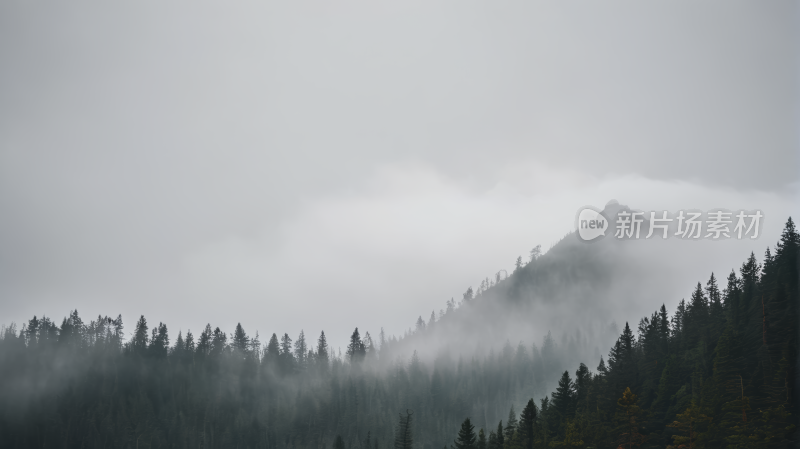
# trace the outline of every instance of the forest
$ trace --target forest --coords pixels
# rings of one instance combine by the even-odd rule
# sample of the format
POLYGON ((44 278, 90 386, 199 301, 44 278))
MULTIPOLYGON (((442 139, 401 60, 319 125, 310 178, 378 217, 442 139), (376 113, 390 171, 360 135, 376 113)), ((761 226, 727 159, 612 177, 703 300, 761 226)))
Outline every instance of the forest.
MULTIPOLYGON (((636 323, 626 323, 606 356, 563 369, 570 347, 548 335, 544 339, 454 352, 447 345, 423 358, 406 343, 424 344, 425 338, 497 297, 468 292, 459 306, 417 322, 416 328, 400 338, 354 330, 344 353, 332 350, 323 331, 318 335, 250 335, 239 325, 230 333, 209 324, 197 335, 189 331, 172 334, 165 323, 148 322, 143 315, 131 325, 120 316, 85 319, 75 310, 59 322, 47 317, 34 317, 22 325, 7 325, 0 336, 0 446, 10 448, 268 448, 399 449, 790 448, 798 445, 798 347, 800 247, 796 226, 790 217, 777 244, 760 259, 753 254, 726 276, 711 274, 705 281, 687 289, 692 294, 672 312, 662 305, 636 323)), ((509 281, 526 276, 519 264, 509 281)))

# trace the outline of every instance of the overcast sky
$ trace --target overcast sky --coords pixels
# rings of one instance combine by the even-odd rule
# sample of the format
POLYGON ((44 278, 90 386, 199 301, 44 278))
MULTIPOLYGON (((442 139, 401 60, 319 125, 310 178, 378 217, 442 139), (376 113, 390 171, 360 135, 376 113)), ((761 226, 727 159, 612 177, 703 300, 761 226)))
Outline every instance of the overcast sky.
POLYGON ((19 322, 44 313, 59 319, 76 307, 84 317, 121 313, 130 332, 138 315, 169 324, 173 340, 179 329, 199 331, 208 321, 230 332, 239 320, 248 332, 318 335, 323 328, 339 346, 356 325, 376 335, 381 326, 397 334, 431 312, 540 244, 547 248, 572 229, 577 208, 616 199, 637 209, 762 209, 766 216, 762 240, 719 242, 719 251, 703 252, 708 268, 677 286, 676 298, 713 269, 727 272, 753 250, 760 255, 775 242, 788 215, 798 215, 800 117, 798 7, 793 1, 745 2, 357 2, 36 2, 8 0, 0 3, 0 323, 19 322))

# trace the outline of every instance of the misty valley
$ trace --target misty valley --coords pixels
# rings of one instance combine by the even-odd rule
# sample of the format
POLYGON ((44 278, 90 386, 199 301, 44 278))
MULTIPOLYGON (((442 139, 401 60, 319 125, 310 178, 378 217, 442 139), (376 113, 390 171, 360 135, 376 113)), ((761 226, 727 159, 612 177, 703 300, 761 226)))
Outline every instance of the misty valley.
POLYGON ((777 244, 760 259, 753 254, 725 277, 712 274, 703 282, 685 289, 692 294, 671 312, 662 304, 652 304, 652 313, 635 323, 616 324, 604 311, 621 280, 609 260, 639 261, 610 240, 592 246, 567 237, 542 256, 537 250, 506 277, 484 280, 475 292, 470 288, 459 301, 447 301, 447 309, 418 320, 414 328, 398 337, 355 329, 344 352, 330 347, 324 334, 249 334, 240 324, 231 332, 209 324, 199 333, 171 331, 166 325, 145 318, 123 323, 122 316, 87 319, 75 311, 61 320, 35 316, 26 323, 5 326, 0 343, 0 446, 10 448, 252 448, 413 449, 774 448, 796 445, 798 406, 798 233, 790 218, 777 244))

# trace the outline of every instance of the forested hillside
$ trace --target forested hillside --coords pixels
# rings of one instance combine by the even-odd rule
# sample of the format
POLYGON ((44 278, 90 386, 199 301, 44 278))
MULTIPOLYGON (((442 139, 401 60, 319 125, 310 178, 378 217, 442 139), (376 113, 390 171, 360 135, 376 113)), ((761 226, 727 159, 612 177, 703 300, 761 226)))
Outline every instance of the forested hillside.
POLYGON ((507 280, 497 280, 462 297, 461 305, 418 324, 413 332, 398 340, 354 331, 345 355, 330 350, 323 331, 317 338, 274 334, 263 340, 238 326, 231 334, 209 325, 197 335, 187 332, 172 336, 164 323, 150 323, 143 317, 130 326, 118 316, 85 320, 75 311, 59 323, 37 316, 21 326, 8 326, 0 339, 0 446, 12 448, 57 447, 199 447, 242 448, 435 449, 453 446, 459 449, 493 449, 659 447, 795 447, 797 439, 798 393, 798 256, 799 236, 790 218, 777 245, 760 262, 753 255, 724 279, 712 275, 670 314, 663 305, 633 327, 627 323, 604 359, 586 360, 563 373, 561 367, 592 352, 579 350, 599 331, 586 331, 583 337, 556 342, 552 337, 494 348, 471 341, 466 350, 444 337, 453 330, 478 326, 481 313, 501 301, 522 304, 540 297, 558 298, 560 284, 571 297, 587 289, 586 284, 569 285, 589 271, 593 279, 605 273, 590 252, 603 251, 599 245, 570 246, 517 269, 507 280), (572 251, 583 251, 584 266, 564 263, 572 251), (125 339, 125 325, 131 327, 131 338, 125 339), (445 342, 430 349, 437 339, 445 342))

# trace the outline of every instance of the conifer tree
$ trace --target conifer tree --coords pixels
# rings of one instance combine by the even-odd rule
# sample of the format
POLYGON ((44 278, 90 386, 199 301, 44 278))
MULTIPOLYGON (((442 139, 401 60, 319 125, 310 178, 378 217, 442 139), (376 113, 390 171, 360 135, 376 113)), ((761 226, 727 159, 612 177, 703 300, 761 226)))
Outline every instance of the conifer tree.
POLYGON ((617 411, 615 415, 615 419, 616 427, 614 431, 617 436, 617 443, 626 449, 631 449, 638 447, 646 441, 646 436, 641 433, 642 422, 641 421, 643 413, 640 407, 637 405, 638 399, 637 395, 633 394, 630 388, 626 388, 622 396, 617 402, 617 411))
POLYGON ((502 419, 498 424, 496 432, 496 440, 497 448, 503 448, 505 444, 505 440, 504 429, 502 419))
POLYGON ((216 327, 213 332, 211 342, 210 355, 218 356, 225 352, 227 348, 227 334, 218 327, 216 327))
POLYGON ((683 435, 674 435, 673 440, 679 447, 683 446, 689 449, 695 449, 701 426, 712 419, 702 413, 700 408, 693 400, 691 404, 684 412, 677 415, 676 420, 667 426, 675 429, 683 435))
POLYGON ((136 353, 143 354, 146 349, 148 345, 148 328, 146 320, 142 314, 137 322, 133 338, 131 341, 132 350, 136 353))
POLYGON ((187 330, 187 332, 184 344, 184 348, 187 353, 191 354, 195 352, 195 344, 193 335, 191 331, 192 330, 187 330))
POLYGON ((304 331, 302 329, 299 334, 297 339, 294 344, 294 355, 298 368, 302 371, 306 369, 307 362, 306 358, 308 349, 305 339, 304 331))
POLYGON ((273 333, 265 349, 265 353, 263 361, 274 369, 277 369, 280 359, 280 347, 276 333, 273 333))
POLYGON ((585 442, 581 439, 579 431, 573 420, 568 420, 565 425, 564 440, 560 441, 555 441, 550 444, 550 447, 557 449, 582 449, 586 447, 585 442))
POLYGON ((321 331, 320 337, 318 338, 316 354, 316 363, 318 367, 323 372, 327 372, 329 361, 329 350, 326 337, 324 331, 321 331))
POLYGON ((234 333, 232 342, 234 351, 239 354, 242 355, 246 354, 249 348, 249 339, 240 323, 237 323, 234 333))
POLYGON ((488 437, 487 446, 488 449, 500 449, 501 447, 498 443, 497 439, 497 435, 495 431, 491 430, 488 437))
POLYGON ((474 427, 471 423, 469 418, 466 418, 461 425, 461 429, 459 430, 457 439, 454 442, 454 449, 476 449, 476 436, 474 431, 474 427))
POLYGON ((504 446, 510 443, 516 429, 518 423, 516 415, 514 408, 512 403, 510 408, 508 417, 504 431, 504 446))
POLYGON ((358 329, 356 327, 353 333, 350 338, 350 341, 347 348, 347 353, 346 353, 349 357, 351 364, 355 365, 361 362, 364 358, 366 354, 366 348, 360 337, 358 329))
POLYGON ((202 332, 198 341, 197 348, 197 353, 202 356, 210 354, 211 350, 213 334, 210 324, 207 324, 202 332))
POLYGON ((394 449, 412 449, 413 445, 412 424, 412 417, 413 413, 407 410, 406 415, 400 414, 398 424, 395 431, 394 449))
POLYGON ((182 359, 185 351, 185 345, 184 340, 182 336, 182 331, 179 330, 179 333, 176 339, 175 344, 172 350, 172 354, 178 356, 179 359, 182 359))
POLYGON ((152 337, 150 341, 149 350, 151 354, 157 357, 166 357, 168 352, 169 344, 168 330, 164 323, 159 323, 158 327, 154 327, 152 330, 152 337))
POLYGON ((533 399, 530 398, 520 415, 517 432, 519 435, 521 449, 533 449, 535 437, 535 427, 537 419, 537 409, 533 399))
POLYGON ((478 436, 476 444, 476 449, 488 449, 487 446, 487 441, 485 433, 483 428, 481 428, 478 433, 478 436))
POLYGON ((573 416, 574 392, 574 386, 568 371, 564 371, 559 382, 555 393, 553 393, 551 402, 553 409, 558 415, 560 422, 569 419, 573 416))

